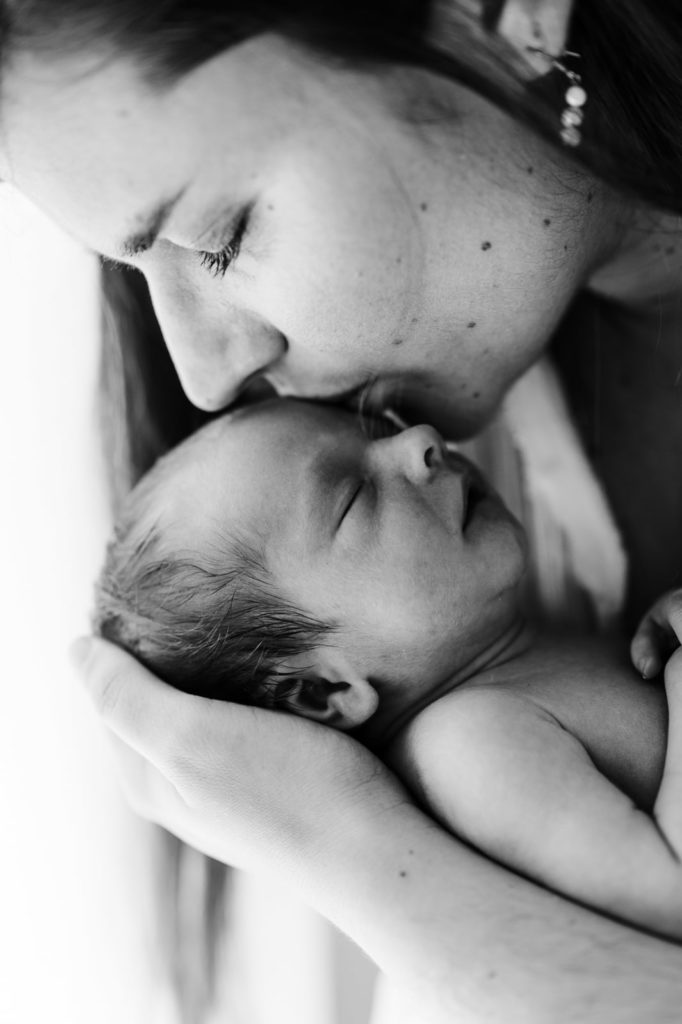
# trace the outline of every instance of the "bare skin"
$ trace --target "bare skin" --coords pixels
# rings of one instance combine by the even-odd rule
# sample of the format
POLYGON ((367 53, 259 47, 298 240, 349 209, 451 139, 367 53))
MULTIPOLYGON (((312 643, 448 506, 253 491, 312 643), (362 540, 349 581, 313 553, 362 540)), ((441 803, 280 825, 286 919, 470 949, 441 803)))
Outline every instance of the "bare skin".
MULTIPOLYGON (((569 302, 586 286, 613 301, 651 302, 651 293, 672 296, 670 263, 680 266, 680 253, 645 253, 629 232, 634 212, 609 192, 465 90, 453 85, 447 97, 464 112, 457 132, 446 126, 410 133, 377 81, 335 73, 311 75, 284 47, 260 39, 250 51, 221 56, 182 80, 170 93, 150 94, 124 60, 78 80, 84 64, 19 58, 4 76, 0 170, 85 243, 109 255, 149 205, 190 184, 183 207, 151 250, 124 257, 146 273, 170 350, 188 395, 204 408, 220 408, 255 374, 263 373, 284 392, 328 396, 360 385, 376 373, 441 426, 470 432, 492 413, 507 387, 540 354, 569 302), (263 232, 224 278, 207 275, 196 252, 214 252, 228 241, 226 225, 212 238, 209 229, 229 199, 242 204, 256 198, 263 232), (241 92, 269 117, 241 117, 237 101, 226 133, 225 105, 241 92), (306 190, 291 191, 293 157, 316 170, 306 190), (297 151, 282 145, 281 125, 296 126, 297 151), (643 265, 647 267, 649 294, 636 295, 643 265)), ((454 1020, 597 1024, 677 1021, 682 997, 681 951, 545 893, 461 846, 409 803, 390 772, 349 739, 309 723, 205 703, 168 690, 119 652, 97 643, 82 654, 90 691, 105 723, 123 740, 122 757, 134 806, 220 859, 280 874, 361 944, 389 976, 413 995, 425 1018, 441 1024, 454 1020), (270 751, 266 771, 254 749, 270 751)), ((655 530, 658 547, 646 586, 654 587, 669 571, 662 553, 678 543, 679 508, 662 515, 667 498, 652 448, 636 447, 631 464, 638 494, 649 493, 653 509, 635 508, 633 556, 644 562, 643 535, 655 530)), ((650 410, 658 389, 646 388, 641 410, 671 460, 681 414, 675 408, 650 410)), ((621 487, 615 438, 602 467, 620 517, 632 494, 630 477, 621 487)), ((633 364, 636 377, 657 347, 655 334, 633 364)), ((556 10, 556 2, 525 3, 534 17, 556 10)))
POLYGON ((640 681, 622 650, 603 644, 588 644, 578 638, 543 639, 481 672, 415 714, 391 742, 389 761, 443 823, 495 859, 565 895, 625 921, 679 941, 682 937, 682 889, 679 781, 675 773, 680 741, 676 726, 680 701, 679 666, 669 665, 667 691, 672 723, 668 731, 664 688, 640 681), (664 771, 667 735, 668 760, 664 771))
MULTIPOLYGON (((353 734, 384 759, 436 820, 495 860, 580 903, 675 940, 682 940, 682 803, 677 765, 682 745, 678 722, 682 690, 677 684, 682 650, 665 667, 666 688, 642 680, 656 675, 679 638, 675 630, 682 611, 682 589, 656 604, 633 640, 632 664, 621 644, 570 636, 535 635, 522 620, 520 586, 527 565, 521 527, 477 470, 427 425, 374 431, 340 408, 276 399, 216 419, 164 458, 131 498, 137 524, 125 550, 144 547, 150 522, 168 560, 191 549, 198 564, 224 570, 232 564, 230 537, 260 553, 272 589, 308 616, 334 626, 299 652, 285 655, 262 638, 261 668, 275 660, 287 681, 274 671, 269 681, 288 711, 353 734)), ((164 641, 153 641, 156 604, 152 598, 150 619, 139 640, 122 642, 162 672, 164 641)), ((196 692, 231 701, 229 641, 216 680, 196 692)), ((193 594, 206 621, 228 601, 197 584, 193 594)), ((191 687, 191 665, 166 656, 191 687)), ((259 685, 251 678, 250 699, 258 705, 259 685)), ((136 611, 143 614, 138 586, 134 586, 136 611)))
POLYGON ((448 1024, 454 1019, 519 1024, 531 1022, 640 1024, 641 1019, 670 1024, 678 1020, 682 962, 680 948, 613 922, 550 893, 493 864, 449 836, 413 805, 396 779, 365 748, 338 732, 305 720, 217 702, 208 702, 171 690, 133 663, 124 653, 103 642, 91 641, 76 652, 100 715, 119 738, 126 789, 134 808, 220 860, 277 875, 359 943, 393 982, 419 1007, 421 1021, 448 1024), (252 742, 253 728, 267 738, 269 717, 277 718, 278 749, 283 753, 278 775, 262 777, 260 754, 252 742), (292 745, 306 754, 295 783, 304 797, 294 817, 289 806, 290 766, 284 771, 292 745))

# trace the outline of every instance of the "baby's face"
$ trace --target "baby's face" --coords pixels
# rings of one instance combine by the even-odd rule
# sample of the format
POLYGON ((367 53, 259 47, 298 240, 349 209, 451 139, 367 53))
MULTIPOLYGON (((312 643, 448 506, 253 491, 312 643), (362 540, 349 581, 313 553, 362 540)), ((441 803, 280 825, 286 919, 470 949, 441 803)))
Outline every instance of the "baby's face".
POLYGON ((360 671, 373 678, 431 687, 483 641, 509 621, 516 604, 516 587, 524 568, 524 544, 520 526, 465 459, 447 453, 437 432, 421 426, 376 441, 365 435, 357 418, 344 411, 280 399, 213 422, 184 451, 178 472, 172 474, 162 495, 165 522, 171 545, 214 551, 224 537, 245 541, 259 550, 279 592, 307 613, 338 626, 330 642, 346 645, 360 671))

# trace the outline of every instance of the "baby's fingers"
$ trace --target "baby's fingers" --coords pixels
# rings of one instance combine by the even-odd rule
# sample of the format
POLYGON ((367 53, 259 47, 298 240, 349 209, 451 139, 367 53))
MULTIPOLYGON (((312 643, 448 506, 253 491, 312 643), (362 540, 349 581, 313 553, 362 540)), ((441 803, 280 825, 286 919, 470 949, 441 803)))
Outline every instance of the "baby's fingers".
POLYGON ((663 665, 663 659, 661 655, 662 642, 661 629, 654 621, 647 617, 641 622, 631 643, 630 651, 632 663, 644 679, 650 679, 659 674, 663 665))
POLYGON ((679 646, 682 635, 682 591, 678 589, 667 593, 654 604, 641 621, 631 643, 631 657, 634 665, 644 678, 649 679, 659 674, 669 655, 679 646))

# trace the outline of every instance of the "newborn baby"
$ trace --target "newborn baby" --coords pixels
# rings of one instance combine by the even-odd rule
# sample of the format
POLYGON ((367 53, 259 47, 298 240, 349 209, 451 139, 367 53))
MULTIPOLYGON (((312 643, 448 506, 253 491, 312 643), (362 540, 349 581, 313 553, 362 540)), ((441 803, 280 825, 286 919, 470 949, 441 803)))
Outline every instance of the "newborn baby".
MULTIPOLYGON (((665 670, 669 712, 666 752, 666 701, 661 687, 641 682, 623 653, 602 643, 534 637, 523 624, 518 591, 525 567, 524 537, 519 525, 469 462, 448 452, 439 434, 424 425, 372 440, 347 411, 277 399, 216 419, 160 461, 131 495, 109 550, 97 593, 96 627, 173 685, 210 697, 286 709, 352 733, 383 755, 436 818, 486 853, 561 893, 641 926, 682 939, 682 654, 674 654, 665 670)), ((662 601, 641 629, 633 647, 638 667, 651 675, 660 667, 657 639, 670 633, 682 603, 675 595, 662 601)))

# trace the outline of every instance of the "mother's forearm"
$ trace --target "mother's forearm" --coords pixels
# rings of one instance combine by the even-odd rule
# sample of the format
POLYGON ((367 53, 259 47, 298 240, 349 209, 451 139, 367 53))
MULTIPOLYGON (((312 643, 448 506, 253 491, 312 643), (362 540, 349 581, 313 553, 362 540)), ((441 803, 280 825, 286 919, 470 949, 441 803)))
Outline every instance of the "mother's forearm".
POLYGON ((367 818, 360 812, 354 821, 340 821, 336 834, 331 834, 317 865, 308 870, 303 885, 306 897, 338 926, 348 933, 419 1009, 419 1024, 493 1024, 629 1024, 678 1022, 682 1000, 682 948, 626 928, 541 889, 481 857, 440 829, 417 809, 400 804, 367 818))
POLYGON ((164 685, 124 652, 103 641, 89 641, 74 652, 103 721, 118 735, 129 791, 140 812, 215 857, 253 870, 266 871, 297 887, 313 906, 348 933, 395 983, 404 988, 419 1007, 419 1024, 678 1024, 682 995, 682 949, 610 922, 531 885, 471 852, 412 805, 395 777, 365 749, 346 736, 300 718, 193 697, 164 685))

